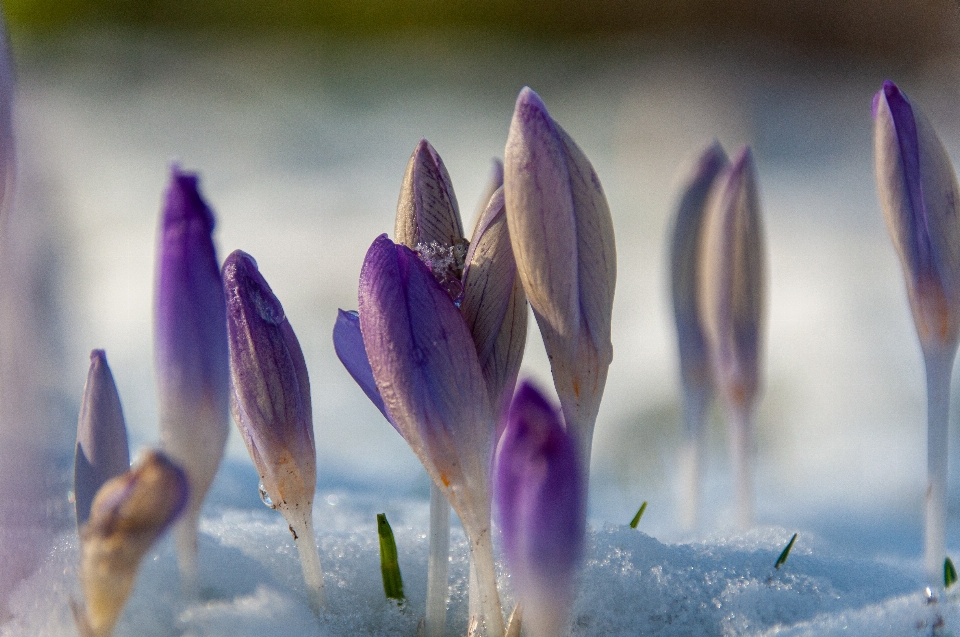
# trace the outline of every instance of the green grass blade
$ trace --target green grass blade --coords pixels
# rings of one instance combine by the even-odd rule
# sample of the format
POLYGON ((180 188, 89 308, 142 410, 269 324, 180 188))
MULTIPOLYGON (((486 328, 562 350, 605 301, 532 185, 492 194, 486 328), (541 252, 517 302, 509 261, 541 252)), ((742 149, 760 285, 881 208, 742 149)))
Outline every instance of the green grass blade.
POLYGON ((944 562, 944 587, 948 588, 958 580, 958 575, 954 565, 951 559, 947 557, 944 562))
POLYGON ((630 523, 630 528, 636 529, 644 513, 647 506, 647 501, 644 501, 640 507, 638 511, 630 523))
POLYGON ((382 576, 385 595, 389 599, 394 599, 401 603, 405 601, 402 579, 398 559, 398 554, 394 536, 390 525, 385 514, 377 514, 377 525, 379 540, 382 576))
POLYGON ((775 569, 779 569, 786 561, 795 542, 797 538, 798 534, 794 533, 790 540, 778 558, 775 565, 775 569))

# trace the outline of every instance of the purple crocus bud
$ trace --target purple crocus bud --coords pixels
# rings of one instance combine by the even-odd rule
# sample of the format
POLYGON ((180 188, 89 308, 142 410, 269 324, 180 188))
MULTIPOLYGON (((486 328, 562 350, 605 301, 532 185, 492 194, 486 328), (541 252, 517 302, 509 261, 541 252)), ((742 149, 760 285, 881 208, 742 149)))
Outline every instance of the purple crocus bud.
POLYGON ((752 526, 753 487, 752 480, 753 428, 753 410, 760 386, 762 336, 765 310, 764 242, 754 163, 749 148, 744 147, 728 167, 718 174, 711 192, 700 248, 699 308, 710 348, 714 382, 726 405, 729 418, 730 446, 737 487, 737 518, 740 528, 752 526))
POLYGON ((537 93, 525 87, 518 97, 505 151, 504 193, 508 226, 519 275, 543 336, 568 430, 576 439, 587 477, 593 430, 613 352, 610 338, 612 306, 616 276, 616 255, 612 219, 600 183, 588 159, 570 137, 551 117, 537 93))
POLYGON ((703 229, 699 295, 699 309, 711 347, 715 379, 730 404, 745 405, 753 403, 759 389, 763 321, 765 312, 764 243, 755 167, 750 149, 745 146, 732 163, 717 176, 711 199, 711 208, 703 229))
POLYGON ((118 392, 103 350, 92 350, 90 357, 91 361, 80 409, 75 456, 74 492, 78 527, 82 526, 88 519, 91 504, 96 493, 106 481, 129 470, 130 460, 126 429, 118 392))
POLYGON ((339 359, 349 373, 365 394, 391 424, 396 428, 388 415, 374 377, 366 351, 360 326, 359 312, 353 311, 347 311, 340 309, 334 328, 333 336, 335 351, 339 359))
POLYGON ((213 215, 198 193, 196 175, 185 173, 174 165, 161 219, 155 312, 155 355, 159 396, 160 433, 163 448, 187 473, 191 486, 190 500, 183 518, 175 531, 185 591, 190 594, 196 585, 196 538, 200 507, 221 460, 229 429, 228 420, 229 366, 228 362, 225 305, 219 269, 211 234, 214 226, 213 215))
POLYGON ((384 234, 375 240, 366 254, 360 277, 359 308, 361 330, 372 371, 389 416, 459 516, 469 538, 480 585, 481 604, 492 634, 503 635, 490 538, 488 474, 492 459, 493 427, 487 388, 472 337, 460 311, 416 254, 405 246, 395 244, 384 234))
POLYGON ((522 383, 511 404, 506 426, 497 451, 495 487, 505 555, 520 605, 523 609, 523 627, 530 637, 552 637, 561 634, 575 596, 575 581, 583 551, 585 528, 585 504, 576 445, 564 428, 559 414, 530 383, 522 383))
POLYGON ((139 564, 149 549, 184 509, 188 499, 188 480, 186 474, 163 453, 151 450, 145 453, 127 472, 108 481, 98 492, 92 504, 89 519, 80 532, 81 557, 79 577, 86 608, 74 608, 75 616, 81 627, 81 634, 97 637, 107 637, 111 632, 132 590, 139 564))
POLYGON ((226 298, 231 378, 231 405, 233 416, 261 479, 261 488, 269 498, 264 501, 281 512, 288 523, 299 551, 313 606, 317 609, 323 605, 323 583, 313 525, 312 507, 316 481, 316 458, 309 379, 301 348, 280 303, 259 271, 256 262, 250 255, 238 250, 228 256, 222 270, 226 298))
POLYGON ((398 202, 395 231, 396 242, 416 251, 451 297, 458 300, 462 294, 461 280, 468 243, 464 238, 460 213, 450 177, 439 155, 430 143, 422 139, 409 160, 398 202))
POLYGON ((955 344, 960 333, 960 220, 957 213, 960 190, 952 164, 941 142, 927 119, 889 79, 876 95, 873 104, 876 171, 881 204, 888 228, 903 267, 910 303, 921 344, 926 349, 955 344))
POLYGON ((502 188, 497 188, 480 218, 467 254, 463 280, 464 293, 461 310, 472 335, 487 386, 491 405, 496 413, 500 413, 513 393, 525 346, 527 326, 527 304, 522 285, 517 274, 507 226, 502 188))

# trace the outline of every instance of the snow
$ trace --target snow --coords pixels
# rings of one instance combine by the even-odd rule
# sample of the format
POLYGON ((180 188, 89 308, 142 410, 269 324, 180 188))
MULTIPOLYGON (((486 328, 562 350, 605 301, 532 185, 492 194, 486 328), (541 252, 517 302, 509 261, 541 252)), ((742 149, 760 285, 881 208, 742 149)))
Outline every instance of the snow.
MULTIPOLYGON (((860 559, 802 531, 786 563, 778 570, 773 567, 793 530, 763 526, 749 532, 667 544, 627 525, 604 524, 590 528, 578 595, 571 617, 571 636, 698 635, 945 635, 960 628, 960 594, 937 592, 933 601, 924 592, 918 562, 860 559)), ((337 636, 368 635, 372 637, 414 635, 425 598, 427 502, 416 500, 394 502, 386 509, 397 539, 407 601, 402 609, 385 598, 381 584, 374 498, 327 492, 318 499, 315 516, 329 609, 317 619, 308 607, 295 550, 283 519, 273 511, 227 508, 206 514, 201 523, 201 602, 184 604, 179 597, 174 550, 168 538, 144 560, 136 587, 116 631, 115 636, 254 637, 265 635, 337 636)), ((61 535, 40 569, 15 592, 10 605, 16 619, 0 628, 0 636, 75 635, 68 600, 76 597, 77 537, 73 531, 61 535)), ((463 635, 466 624, 466 547, 462 533, 454 527, 451 563, 451 596, 447 635, 463 635)), ((512 608, 508 578, 500 576, 506 610, 512 608)))

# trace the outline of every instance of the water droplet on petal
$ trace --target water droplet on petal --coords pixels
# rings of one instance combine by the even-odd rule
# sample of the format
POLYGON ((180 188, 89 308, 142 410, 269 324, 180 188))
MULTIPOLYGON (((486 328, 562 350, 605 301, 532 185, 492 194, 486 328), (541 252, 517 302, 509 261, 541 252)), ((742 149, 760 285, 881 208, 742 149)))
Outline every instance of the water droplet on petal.
POLYGON ((258 486, 258 490, 260 498, 266 506, 274 510, 276 507, 266 490, 262 481, 261 480, 258 486))

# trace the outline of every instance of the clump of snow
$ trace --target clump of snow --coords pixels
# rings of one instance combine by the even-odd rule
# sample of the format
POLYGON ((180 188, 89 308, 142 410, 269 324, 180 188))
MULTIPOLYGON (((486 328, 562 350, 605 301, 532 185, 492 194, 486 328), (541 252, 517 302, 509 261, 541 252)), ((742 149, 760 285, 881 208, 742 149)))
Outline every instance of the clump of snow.
MULTIPOLYGON (((627 526, 607 525, 590 529, 578 597, 570 619, 572 636, 786 635, 795 636, 864 635, 949 635, 960 627, 960 595, 935 591, 932 599, 924 592, 919 563, 854 558, 803 532, 785 564, 779 571, 773 565, 793 531, 769 526, 741 534, 680 543, 665 543, 627 526)), ((315 519, 328 599, 328 609, 319 619, 310 611, 295 550, 285 522, 274 511, 223 507, 208 510, 200 525, 201 599, 190 604, 180 601, 174 548, 168 538, 146 557, 134 592, 115 632, 116 636, 258 637, 269 634, 305 636, 413 636, 425 603, 428 503, 414 500, 395 501, 385 509, 396 535, 407 602, 402 608, 385 599, 382 588, 375 514, 384 510, 381 503, 367 496, 335 492, 317 497, 315 519)), ((76 581, 78 554, 76 532, 62 534, 39 570, 14 593, 9 607, 15 618, 0 628, 2 636, 76 635, 68 603, 78 592, 76 581)), ((467 549, 462 533, 454 527, 451 566, 451 599, 447 635, 463 635, 466 627, 467 549)), ((512 608, 509 577, 500 575, 506 613, 512 608)))

